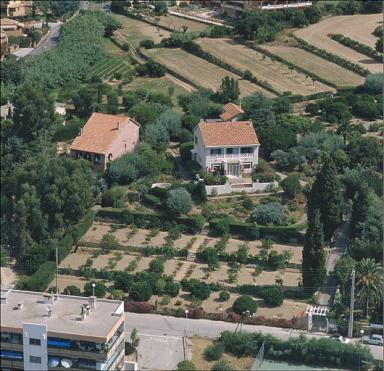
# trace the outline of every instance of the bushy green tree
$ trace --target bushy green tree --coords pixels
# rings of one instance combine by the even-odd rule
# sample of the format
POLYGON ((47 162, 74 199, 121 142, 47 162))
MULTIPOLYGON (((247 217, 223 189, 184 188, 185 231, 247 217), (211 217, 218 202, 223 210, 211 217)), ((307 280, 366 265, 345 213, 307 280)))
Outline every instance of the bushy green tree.
POLYGON ((116 237, 111 234, 107 234, 104 234, 100 242, 100 248, 105 251, 118 250, 119 246, 118 239, 117 241, 116 237))
POLYGON ((64 290, 64 294, 69 295, 80 296, 81 292, 81 291, 77 286, 73 285, 68 285, 64 290))
POLYGON ((302 255, 303 286, 310 292, 316 291, 324 281, 326 273, 325 266, 324 240, 323 229, 320 219, 320 213, 318 209, 311 209, 308 215, 308 223, 302 255))
POLYGON ((252 121, 257 130, 258 129, 273 126, 276 122, 275 113, 274 113, 272 101, 263 95, 259 93, 254 94, 244 98, 242 106, 244 110, 247 115, 252 121))
POLYGON ((224 344, 220 343, 221 342, 217 342, 207 347, 204 351, 204 358, 208 361, 213 361, 218 360, 223 356, 224 350, 224 344))
POLYGON ((104 297, 106 293, 106 287, 104 283, 100 282, 87 282, 84 287, 84 295, 87 296, 91 296, 93 295, 93 291, 95 292, 95 296, 99 298, 104 298, 104 297), (95 284, 95 286, 93 289, 92 284, 95 284))
POLYGON ((151 298, 152 294, 152 289, 150 284, 146 282, 137 282, 129 289, 130 296, 133 300, 138 301, 147 301, 151 298))
POLYGON ((243 314, 243 313, 248 311, 251 315, 255 313, 257 309, 257 305, 255 300, 251 297, 246 295, 245 296, 241 296, 236 299, 232 307, 234 312, 239 314, 243 314))
POLYGON ((265 300, 266 304, 271 306, 274 307, 282 305, 284 299, 284 295, 282 290, 280 286, 274 286, 268 287, 262 290, 261 297, 265 300))
POLYGON ((284 209, 279 203, 273 202, 266 204, 262 204, 257 207, 251 217, 256 223, 265 225, 272 224, 279 225, 283 223, 284 217, 284 209))
POLYGON ((177 366, 176 370, 179 371, 195 371, 197 370, 196 367, 193 362, 188 360, 185 360, 178 363, 177 366))
POLYGON ((289 174, 281 183, 281 185, 284 190, 290 198, 295 198, 296 196, 301 190, 300 180, 298 176, 294 174, 289 174))
POLYGON ((178 189, 171 190, 169 193, 168 199, 167 199, 166 203, 169 210, 176 213, 177 214, 185 214, 192 209, 192 201, 190 193, 183 188, 176 188, 178 189))
POLYGON ((228 77, 230 76, 225 76, 222 80, 219 92, 221 96, 223 102, 233 102, 237 100, 240 94, 240 90, 238 85, 238 81, 233 78, 228 77))
POLYGON ((235 369, 230 366, 228 362, 224 360, 221 360, 217 362, 212 366, 211 371, 235 371, 235 369))
POLYGON ((150 271, 156 273, 163 273, 164 271, 164 261, 163 257, 157 257, 150 262, 149 267, 150 271))

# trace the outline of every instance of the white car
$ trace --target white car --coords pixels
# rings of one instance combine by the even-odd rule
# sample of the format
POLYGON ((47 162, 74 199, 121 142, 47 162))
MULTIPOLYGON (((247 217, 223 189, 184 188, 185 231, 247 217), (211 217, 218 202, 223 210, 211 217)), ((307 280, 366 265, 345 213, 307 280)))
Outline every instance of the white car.
POLYGON ((346 344, 350 342, 350 339, 344 338, 343 336, 339 335, 334 335, 330 337, 332 339, 342 343, 346 344))
POLYGON ((375 335, 365 336, 362 337, 362 341, 364 344, 377 345, 383 346, 383 337, 382 335, 374 334, 375 335))

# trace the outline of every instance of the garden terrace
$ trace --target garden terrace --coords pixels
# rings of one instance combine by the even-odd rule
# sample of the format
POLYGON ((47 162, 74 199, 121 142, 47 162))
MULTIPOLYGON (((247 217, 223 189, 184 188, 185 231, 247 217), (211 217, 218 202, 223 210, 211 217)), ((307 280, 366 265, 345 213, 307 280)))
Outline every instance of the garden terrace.
POLYGON ((182 49, 176 48, 174 49, 159 48, 155 49, 145 51, 146 55, 155 61, 164 65, 170 70, 175 72, 179 75, 182 76, 196 86, 200 86, 214 90, 218 90, 224 77, 228 76, 238 81, 241 94, 241 96, 246 96, 256 92, 259 92, 270 97, 274 95, 268 91, 246 80, 241 79, 239 76, 213 64, 203 59, 190 54, 182 49))
POLYGON ((107 80, 113 77, 116 72, 122 75, 126 73, 131 69, 130 64, 126 61, 120 58, 105 58, 92 67, 89 74, 95 75, 103 79, 107 80))
POLYGON ((147 39, 154 41, 154 43, 159 43, 162 39, 170 36, 170 32, 149 24, 145 22, 141 21, 122 15, 117 15, 115 14, 112 16, 122 23, 122 29, 119 30, 130 42, 134 47, 138 47, 141 41, 147 39))
POLYGON ((187 27, 187 31, 191 32, 196 31, 202 31, 208 29, 208 25, 204 23, 195 21, 172 15, 164 15, 160 17, 159 25, 174 29, 176 31, 183 31, 183 27, 187 27))
POLYGON ((328 36, 330 32, 344 35, 373 47, 372 39, 374 36, 370 35, 374 30, 382 19, 382 14, 370 14, 368 15, 360 15, 333 17, 325 19, 318 23, 302 29, 295 31, 295 35, 303 39, 307 42, 317 47, 339 56, 345 59, 357 64, 373 73, 382 73, 382 63, 375 60, 348 47, 342 45, 328 36))
POLYGON ((307 70, 320 77, 339 87, 345 87, 361 85, 364 81, 364 77, 353 72, 334 63, 313 54, 300 48, 278 45, 272 45, 264 44, 262 48, 275 55, 282 58, 288 62, 293 64, 305 70, 307 70))
POLYGON ((203 38, 195 41, 206 52, 220 59, 243 72, 249 70, 255 78, 259 81, 267 82, 272 88, 280 93, 289 92, 293 94, 308 95, 320 92, 333 90, 332 88, 324 84, 317 81, 312 81, 312 79, 305 75, 289 68, 285 65, 275 61, 261 53, 235 42, 231 39, 219 39, 203 38))

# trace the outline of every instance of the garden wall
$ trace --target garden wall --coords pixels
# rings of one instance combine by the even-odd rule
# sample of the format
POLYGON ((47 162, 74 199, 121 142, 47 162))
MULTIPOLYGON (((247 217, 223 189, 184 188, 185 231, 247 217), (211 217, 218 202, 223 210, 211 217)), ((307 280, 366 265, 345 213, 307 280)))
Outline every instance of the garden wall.
POLYGON ((215 193, 214 188, 215 190, 218 195, 229 194, 233 192, 237 192, 254 193, 260 191, 266 191, 268 187, 269 188, 274 187, 275 189, 278 187, 278 183, 276 182, 261 183, 253 182, 251 186, 247 186, 241 187, 235 186, 229 183, 227 183, 223 185, 219 185, 205 186, 206 191, 207 195, 211 195, 213 190, 214 194, 215 193))

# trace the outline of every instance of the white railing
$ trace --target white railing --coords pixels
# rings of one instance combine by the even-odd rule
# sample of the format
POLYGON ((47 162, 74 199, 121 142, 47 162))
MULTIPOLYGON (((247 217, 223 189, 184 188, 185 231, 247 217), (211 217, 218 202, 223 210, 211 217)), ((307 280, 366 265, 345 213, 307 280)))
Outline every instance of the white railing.
POLYGON ((275 4, 277 5, 270 4, 262 6, 261 7, 262 10, 274 10, 291 8, 295 8, 311 6, 312 4, 311 0, 306 2, 302 2, 286 4, 275 4))
POLYGON ((236 154, 222 154, 212 155, 210 156, 211 160, 228 159, 236 159, 253 158, 255 154, 251 153, 238 153, 236 154))

